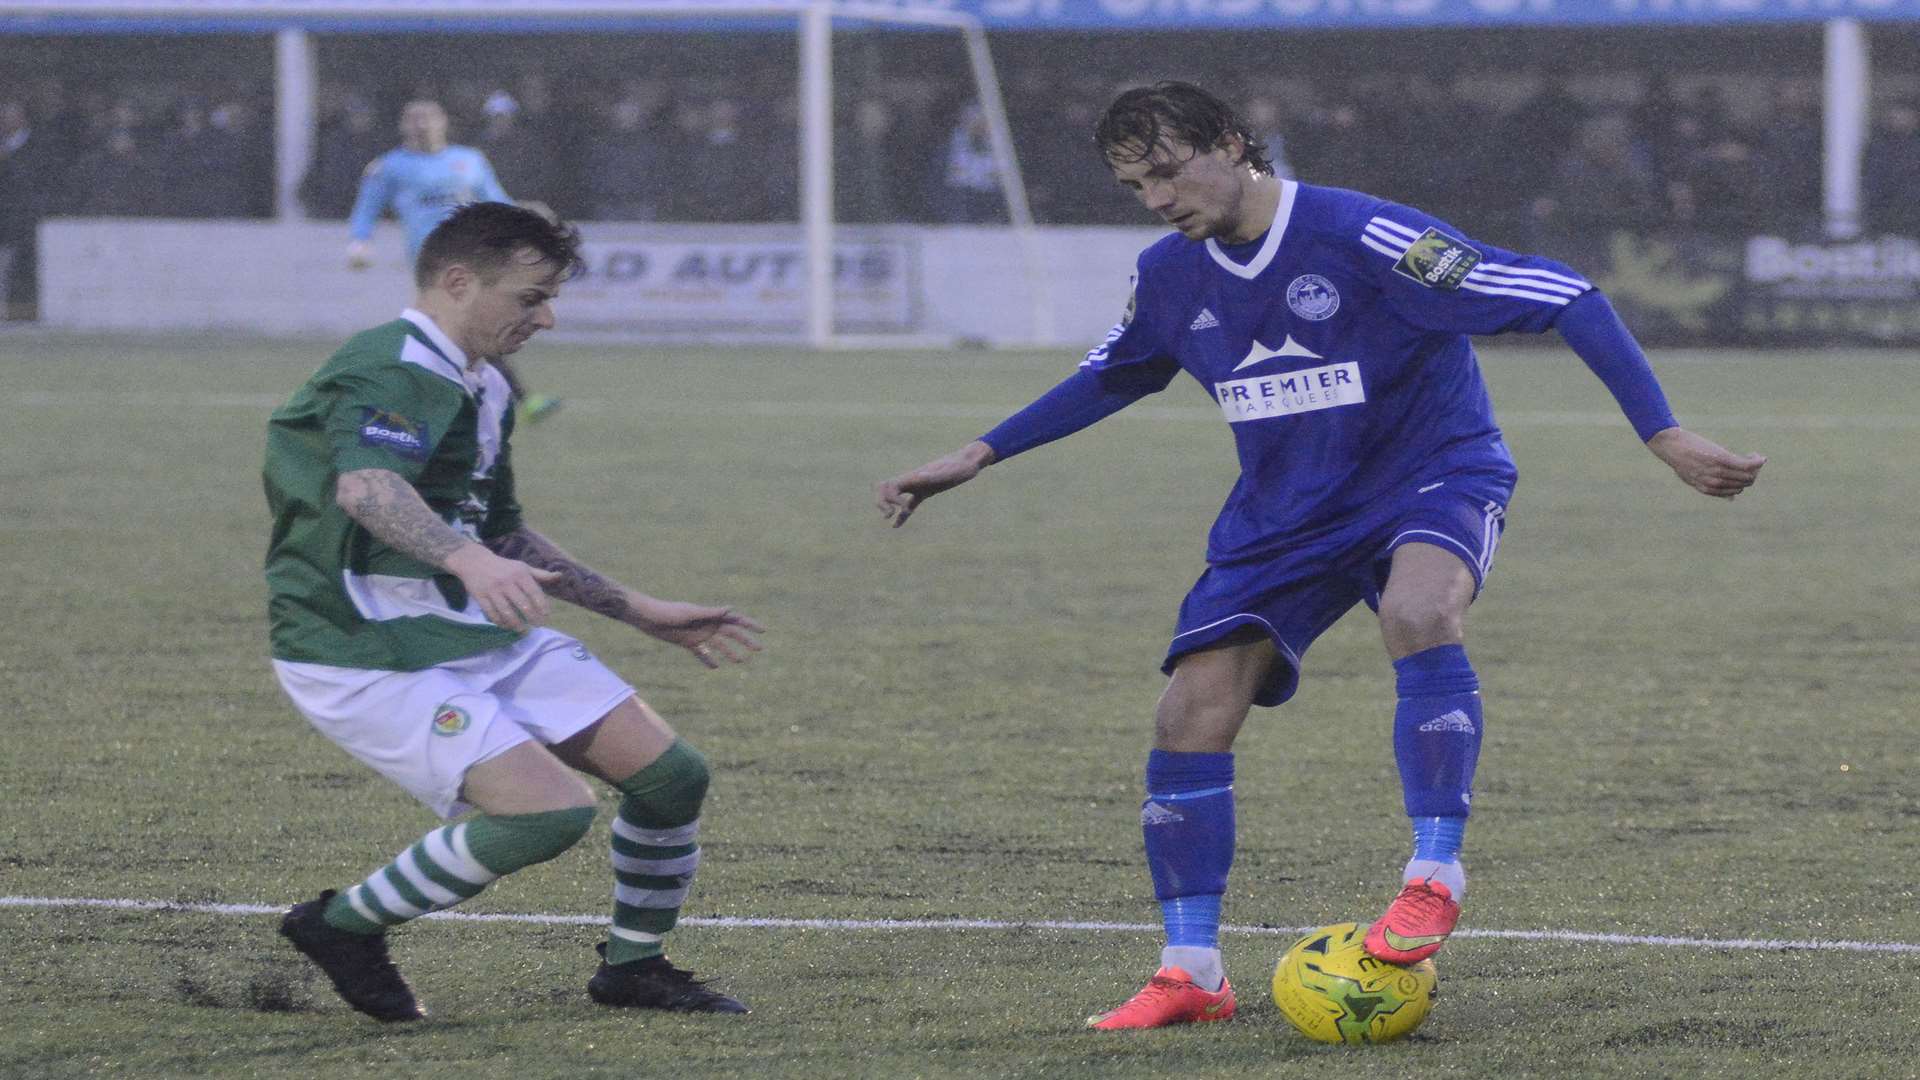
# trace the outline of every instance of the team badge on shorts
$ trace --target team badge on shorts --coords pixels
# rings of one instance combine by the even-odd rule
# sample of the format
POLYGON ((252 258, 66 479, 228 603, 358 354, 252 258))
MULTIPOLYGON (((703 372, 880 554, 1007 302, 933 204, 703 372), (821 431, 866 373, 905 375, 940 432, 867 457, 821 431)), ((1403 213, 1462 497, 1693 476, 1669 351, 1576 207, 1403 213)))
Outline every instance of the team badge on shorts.
POLYGON ((451 737, 458 735, 470 726, 470 716, 465 710, 450 704, 443 704, 436 709, 432 718, 432 727, 434 735, 451 737))
POLYGON ((1323 321, 1336 313, 1340 305, 1340 298, 1335 286, 1327 279, 1317 274, 1307 274, 1295 278, 1288 287, 1286 297, 1289 308, 1298 316, 1309 321, 1323 321))

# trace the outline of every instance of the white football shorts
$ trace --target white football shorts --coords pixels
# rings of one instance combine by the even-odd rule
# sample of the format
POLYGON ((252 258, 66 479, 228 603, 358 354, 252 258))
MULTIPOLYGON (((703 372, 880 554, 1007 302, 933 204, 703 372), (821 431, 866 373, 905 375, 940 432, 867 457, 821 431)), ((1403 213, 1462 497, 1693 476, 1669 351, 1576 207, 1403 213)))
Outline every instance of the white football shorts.
POLYGON ((546 746, 563 741, 593 724, 636 692, 575 639, 551 629, 535 628, 515 644, 414 672, 363 669, 274 660, 279 680, 294 704, 322 734, 448 820, 473 809, 458 797, 468 769, 530 739, 546 746))

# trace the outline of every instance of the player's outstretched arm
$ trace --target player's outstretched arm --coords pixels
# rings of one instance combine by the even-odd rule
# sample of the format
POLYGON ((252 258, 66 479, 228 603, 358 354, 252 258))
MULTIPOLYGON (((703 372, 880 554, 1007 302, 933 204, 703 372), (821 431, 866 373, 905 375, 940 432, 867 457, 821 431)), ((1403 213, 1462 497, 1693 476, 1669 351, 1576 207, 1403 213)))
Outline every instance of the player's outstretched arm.
POLYGON ((508 630, 523 632, 548 620, 551 607, 542 588, 559 575, 495 554, 447 524, 403 477, 389 470, 371 468, 343 472, 336 483, 336 502, 348 516, 386 544, 422 562, 454 574, 491 622, 508 630))
POLYGON ((1674 425, 1659 432, 1647 440, 1647 447, 1672 469, 1689 486, 1705 494, 1729 500, 1755 483, 1759 472, 1768 460, 1764 455, 1734 453, 1705 438, 1674 425))
POLYGON ((659 599, 628 588, 583 564, 536 531, 523 526, 486 542, 489 550, 506 559, 516 560, 550 573, 542 582, 547 594, 626 624, 655 638, 685 648, 705 667, 716 668, 721 660, 738 664, 762 648, 754 634, 765 629, 755 620, 728 607, 713 607, 659 599))
POLYGON ((1641 348, 1604 295, 1596 290, 1587 292, 1565 306, 1555 325, 1570 346, 1606 385, 1647 446, 1688 485, 1708 495, 1729 499, 1753 484, 1766 460, 1765 456, 1736 454, 1679 426, 1641 348))
POLYGON ((878 484, 876 488, 877 506, 895 528, 903 526, 920 504, 933 496, 971 480, 997 459, 994 449, 984 441, 976 440, 959 450, 878 484))
POLYGON ((1138 368, 1106 373, 1083 367, 989 432, 959 450, 876 486, 876 499, 881 512, 898 529, 927 498, 971 480, 987 466, 1084 429, 1145 396, 1165 388, 1179 369, 1171 359, 1163 358, 1157 362, 1139 364, 1138 368))

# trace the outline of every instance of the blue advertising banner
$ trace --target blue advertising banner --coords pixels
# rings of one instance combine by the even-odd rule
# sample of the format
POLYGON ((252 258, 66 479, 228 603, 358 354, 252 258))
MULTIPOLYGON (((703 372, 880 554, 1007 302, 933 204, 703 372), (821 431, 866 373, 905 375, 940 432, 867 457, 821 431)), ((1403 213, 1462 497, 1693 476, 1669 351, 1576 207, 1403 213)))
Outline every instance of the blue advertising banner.
POLYGON ((1258 27, 1272 29, 1318 29, 1459 26, 1552 26, 1814 21, 1838 17, 1869 19, 1920 19, 1920 0, 883 0, 878 6, 906 9, 929 8, 956 10, 977 16, 991 28, 1142 29, 1258 27))
MULTIPOLYGON (((1920 20, 1920 0, 843 0, 833 5, 840 16, 856 19, 863 10, 879 17, 916 13, 968 15, 995 30, 1324 29, 1721 24, 1818 21, 1842 17, 1879 21, 1920 20)), ((262 30, 294 25, 326 30, 573 30, 642 25, 721 29, 741 27, 742 21, 779 23, 808 6, 804 0, 259 0, 0 0, 0 32, 149 30, 162 27, 196 30, 262 30)))

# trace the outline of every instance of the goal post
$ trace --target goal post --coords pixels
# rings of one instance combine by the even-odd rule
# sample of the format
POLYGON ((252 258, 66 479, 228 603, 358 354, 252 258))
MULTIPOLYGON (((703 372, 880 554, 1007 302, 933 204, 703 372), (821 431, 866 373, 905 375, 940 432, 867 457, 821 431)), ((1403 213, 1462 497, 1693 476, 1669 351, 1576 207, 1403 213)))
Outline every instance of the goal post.
POLYGON ((801 217, 806 257, 805 335, 808 344, 816 348, 858 346, 896 340, 888 336, 843 334, 835 327, 835 254, 832 35, 836 21, 952 29, 961 35, 977 100, 982 108, 1011 229, 1020 249, 1028 284, 1032 340, 1045 342, 1053 338, 1053 310, 1035 227, 996 70, 981 21, 973 15, 949 10, 901 7, 853 0, 635 0, 612 7, 625 17, 643 14, 656 17, 793 16, 799 24, 800 177, 801 217))
POLYGON ((200 3, 163 2, 142 7, 146 15, 206 14, 212 7, 229 16, 271 16, 288 20, 276 42, 276 156, 281 217, 298 216, 294 192, 312 152, 317 78, 314 55, 301 19, 334 20, 346 18, 375 28, 388 19, 446 18, 453 24, 481 22, 507 30, 524 19, 562 15, 625 30, 652 22, 793 19, 798 33, 800 219, 805 266, 804 341, 814 349, 899 343, 912 337, 845 333, 836 328, 832 33, 838 23, 953 30, 960 36, 977 100, 983 111, 1012 234, 1024 265, 1030 311, 1029 339, 1051 341, 1054 325, 1051 295, 999 80, 980 18, 963 12, 850 0, 555 0, 513 9, 465 0, 204 0, 200 3))
MULTIPOLYGON (((832 19, 953 28, 961 33, 977 98, 982 108, 1011 227, 1019 244, 1026 272, 1031 313, 1031 336, 1036 342, 1053 339, 1053 312, 1046 274, 1041 267, 1039 243, 998 78, 981 20, 966 13, 926 8, 906 9, 848 0, 807 0, 807 19, 820 41, 802 49, 801 74, 803 94, 830 102, 832 81, 830 38, 832 19)), ((823 251, 830 263, 832 247, 831 111, 825 117, 803 116, 805 128, 822 132, 822 146, 814 149, 803 130, 803 153, 808 177, 821 170, 812 192, 803 187, 803 219, 807 224, 809 256, 823 251)), ((832 324, 831 267, 815 269, 810 266, 808 335, 814 347, 860 343, 835 334, 832 324)))

